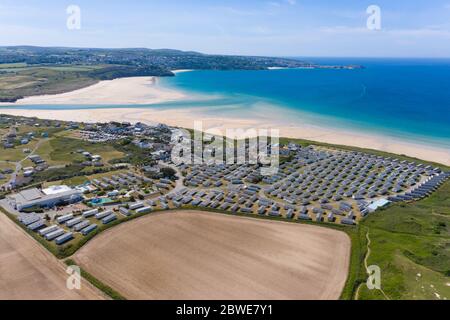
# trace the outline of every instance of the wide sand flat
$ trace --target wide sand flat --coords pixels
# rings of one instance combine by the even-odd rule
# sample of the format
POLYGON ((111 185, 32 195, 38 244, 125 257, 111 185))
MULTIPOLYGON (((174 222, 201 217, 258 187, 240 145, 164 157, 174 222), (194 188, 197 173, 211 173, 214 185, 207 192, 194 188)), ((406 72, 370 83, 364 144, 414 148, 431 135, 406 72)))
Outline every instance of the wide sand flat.
POLYGON ((300 122, 293 123, 285 120, 279 120, 280 114, 268 113, 260 113, 252 117, 244 118, 206 114, 202 108, 184 108, 168 110, 136 107, 136 108, 92 109, 68 110, 27 110, 10 108, 6 109, 0 107, 0 114, 7 114, 19 116, 33 116, 46 119, 52 119, 66 121, 102 122, 117 121, 141 122, 151 124, 160 123, 187 128, 194 128, 194 121, 202 121, 203 129, 207 130, 211 129, 218 130, 225 135, 227 129, 278 129, 281 137, 305 139, 321 142, 373 149, 399 154, 403 154, 421 159, 444 164, 450 166, 450 150, 425 144, 402 140, 389 137, 383 135, 369 134, 354 131, 322 127, 300 122))
MULTIPOLYGON (((39 105, 43 104, 48 105, 105 105, 152 104, 176 100, 184 98, 184 94, 174 90, 158 86, 156 77, 130 77, 104 81, 78 90, 60 94, 50 95, 33 96, 18 100, 14 105, 39 105)), ((10 103, 0 103, 0 105, 10 105, 10 103)))
MULTIPOLYGON (((141 122, 150 124, 159 123, 193 129, 195 121, 202 121, 204 130, 212 129, 219 130, 225 135, 227 129, 278 129, 282 137, 306 139, 322 142, 374 149, 399 154, 403 154, 425 160, 441 163, 450 166, 450 149, 443 147, 430 145, 425 142, 419 142, 413 139, 399 139, 381 134, 362 132, 349 129, 336 128, 332 126, 316 126, 313 119, 305 120, 299 119, 297 115, 291 114, 286 110, 281 111, 261 105, 255 110, 245 110, 245 115, 240 112, 230 113, 223 110, 214 111, 214 108, 192 107, 187 108, 183 107, 165 109, 143 106, 173 101, 182 101, 191 98, 188 94, 158 84, 158 77, 131 77, 99 82, 94 85, 78 90, 61 94, 29 97, 20 100, 14 104, 8 103, 0 103, 0 114, 7 114, 21 116, 33 116, 41 118, 68 121, 100 122, 115 121, 141 122), (111 106, 115 108, 99 108, 72 110, 55 110, 19 109, 23 105, 47 105, 94 105, 111 106), (120 108, 121 105, 135 105, 135 108, 120 108)), ((179 70, 174 73, 185 72, 190 70, 179 70)))
POLYGON ((179 211, 153 214, 116 227, 105 232, 82 248, 75 256, 75 260, 86 270, 130 299, 338 299, 345 283, 349 266, 350 240, 345 233, 321 227, 231 216, 220 214, 195 211, 179 211))
POLYGON ((66 280, 68 275, 65 271, 65 265, 59 261, 24 232, 0 211, 0 300, 73 300, 96 299, 104 299, 103 295, 85 281, 82 282, 81 290, 69 290, 66 286, 66 280))

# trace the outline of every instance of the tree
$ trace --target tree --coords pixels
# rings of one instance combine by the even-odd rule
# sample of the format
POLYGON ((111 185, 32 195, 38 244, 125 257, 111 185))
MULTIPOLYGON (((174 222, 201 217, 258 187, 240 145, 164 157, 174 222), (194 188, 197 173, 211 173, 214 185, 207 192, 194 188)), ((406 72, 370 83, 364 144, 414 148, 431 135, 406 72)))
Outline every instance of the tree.
POLYGON ((169 167, 163 167, 165 168, 161 168, 161 173, 162 173, 164 178, 172 179, 176 177, 176 171, 173 169, 169 167))

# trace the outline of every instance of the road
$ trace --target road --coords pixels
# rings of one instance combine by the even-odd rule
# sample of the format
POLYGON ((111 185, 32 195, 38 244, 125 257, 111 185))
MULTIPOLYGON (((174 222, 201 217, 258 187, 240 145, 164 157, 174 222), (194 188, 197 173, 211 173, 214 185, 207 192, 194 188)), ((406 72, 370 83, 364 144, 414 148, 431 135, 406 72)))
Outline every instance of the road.
POLYGON ((26 157, 21 160, 17 162, 15 162, 16 168, 15 166, 15 170, 11 175, 11 177, 8 182, 0 186, 0 189, 5 188, 7 188, 6 189, 15 184, 17 177, 17 176, 22 168, 22 163, 27 160, 30 156, 34 155, 35 153, 39 148, 42 144, 44 142, 48 140, 48 138, 46 138, 38 141, 35 147, 26 157))
POLYGON ((177 166, 160 161, 159 164, 163 166, 169 167, 176 171, 176 175, 178 179, 174 182, 176 183, 175 188, 170 191, 167 195, 169 194, 173 194, 177 193, 183 189, 185 188, 184 184, 184 178, 180 170, 177 166))

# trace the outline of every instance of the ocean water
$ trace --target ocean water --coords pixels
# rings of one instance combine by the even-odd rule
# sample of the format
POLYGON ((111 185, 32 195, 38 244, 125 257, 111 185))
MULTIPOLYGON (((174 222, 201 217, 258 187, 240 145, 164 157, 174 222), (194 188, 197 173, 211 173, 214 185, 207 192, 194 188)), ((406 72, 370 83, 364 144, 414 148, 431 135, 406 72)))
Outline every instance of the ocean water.
POLYGON ((297 116, 299 122, 304 121, 326 126, 356 129, 420 142, 420 141, 450 148, 450 60, 374 59, 315 59, 310 60, 324 64, 363 64, 365 69, 351 70, 300 69, 260 71, 200 71, 180 73, 174 78, 163 79, 163 84, 200 95, 212 97, 209 101, 188 102, 190 106, 194 105, 210 108, 215 104, 216 108, 211 110, 217 115, 230 113, 241 114, 251 111, 258 111, 258 106, 262 105, 280 109, 278 113, 282 115, 284 110, 291 123, 295 123, 297 116))
MULTIPOLYGON (((188 100, 141 106, 138 108, 173 109, 197 107, 201 109, 202 113, 228 117, 251 117, 268 111, 293 125, 304 123, 327 127, 349 129, 369 133, 374 133, 419 143, 431 144, 450 149, 450 60, 400 59, 327 59, 310 58, 305 60, 334 65, 361 64, 366 68, 354 70, 296 69, 258 71, 198 71, 178 73, 176 77, 161 78, 160 85, 174 88, 188 93, 188 100)), ((22 109, 48 109, 127 108, 137 107, 133 105, 98 106, 55 106, 36 105, 15 107, 22 109)))

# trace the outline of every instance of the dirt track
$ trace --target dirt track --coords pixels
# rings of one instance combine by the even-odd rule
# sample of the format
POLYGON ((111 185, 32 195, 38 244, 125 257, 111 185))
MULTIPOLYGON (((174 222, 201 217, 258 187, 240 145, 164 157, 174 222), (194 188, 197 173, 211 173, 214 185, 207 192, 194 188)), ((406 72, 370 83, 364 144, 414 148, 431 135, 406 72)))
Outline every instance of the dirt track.
POLYGON ((89 284, 83 281, 81 290, 70 290, 66 288, 66 280, 68 275, 65 271, 65 265, 42 247, 33 239, 22 230, 4 214, 0 211, 0 300, 17 300, 21 299, 28 300, 63 300, 104 299, 103 294, 99 292, 89 284))
POLYGON ((348 273, 350 250, 350 240, 345 233, 321 227, 237 217, 194 211, 180 211, 150 215, 119 226, 105 232, 82 248, 75 256, 75 260, 89 272, 130 299, 338 299, 342 290, 348 273))

